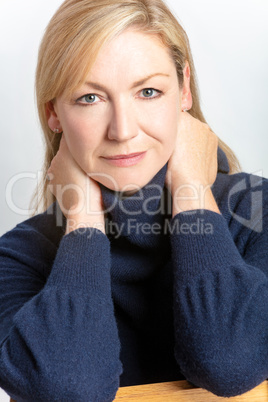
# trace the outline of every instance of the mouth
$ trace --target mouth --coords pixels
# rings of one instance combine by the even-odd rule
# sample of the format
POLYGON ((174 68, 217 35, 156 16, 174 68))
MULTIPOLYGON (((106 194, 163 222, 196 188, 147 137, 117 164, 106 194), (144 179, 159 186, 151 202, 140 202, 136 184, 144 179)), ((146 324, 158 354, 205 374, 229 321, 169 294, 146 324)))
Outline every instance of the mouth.
POLYGON ((109 163, 116 166, 123 167, 132 166, 136 164, 142 160, 145 156, 147 151, 143 151, 145 152, 141 152, 128 154, 115 155, 104 157, 102 158, 104 159, 109 163))

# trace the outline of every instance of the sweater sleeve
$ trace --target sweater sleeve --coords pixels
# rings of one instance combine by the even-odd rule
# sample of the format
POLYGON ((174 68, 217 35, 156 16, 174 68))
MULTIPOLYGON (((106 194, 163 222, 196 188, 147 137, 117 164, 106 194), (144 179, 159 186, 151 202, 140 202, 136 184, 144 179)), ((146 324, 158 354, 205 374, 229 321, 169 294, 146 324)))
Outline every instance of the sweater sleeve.
POLYGON ((42 265, 50 248, 49 243, 45 243, 46 250, 42 249, 43 255, 41 260, 41 252, 36 250, 42 241, 40 233, 25 233, 25 244, 31 244, 31 251, 25 252, 23 243, 15 243, 12 235, 0 242, 0 317, 1 321, 0 368, 0 385, 15 401, 86 401, 113 401, 119 385, 119 377, 122 371, 119 356, 120 346, 114 314, 111 293, 110 266, 110 246, 108 238, 97 229, 87 228, 82 234, 77 229, 62 238, 50 273, 46 282, 42 276, 42 265), (39 255, 40 260, 35 256, 39 255))
POLYGON ((187 380, 220 396, 233 396, 244 393, 268 378, 268 239, 268 226, 267 217, 263 231, 248 239, 243 257, 239 252, 229 230, 226 220, 222 215, 208 210, 199 210, 191 214, 181 213, 175 216, 171 222, 180 228, 180 233, 173 233, 171 237, 172 255, 174 270, 175 357, 183 374, 187 380))

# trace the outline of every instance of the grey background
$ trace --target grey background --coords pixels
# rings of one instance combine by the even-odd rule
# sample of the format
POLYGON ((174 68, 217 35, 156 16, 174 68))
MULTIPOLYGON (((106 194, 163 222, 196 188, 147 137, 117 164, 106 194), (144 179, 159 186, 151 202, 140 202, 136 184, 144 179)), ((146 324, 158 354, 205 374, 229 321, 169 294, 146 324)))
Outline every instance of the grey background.
MULTIPOLYGON (((217 0, 190 0, 184 1, 170 0, 167 1, 187 32, 189 37, 199 81, 203 111, 209 123, 217 134, 235 151, 242 165, 243 171, 256 172, 260 175, 268 176, 268 161, 266 157, 268 141, 267 130, 268 81, 267 77, 268 55, 268 0, 217 0)), ((38 46, 43 32, 50 18, 62 0, 0 0, 0 35, 1 39, 0 50, 1 54, 0 73, 1 86, 0 109, 1 113, 0 126, 1 133, 0 208, 1 214, 0 235, 28 217, 28 207, 31 196, 37 182, 37 175, 42 166, 43 148, 34 97, 34 77, 38 46)))

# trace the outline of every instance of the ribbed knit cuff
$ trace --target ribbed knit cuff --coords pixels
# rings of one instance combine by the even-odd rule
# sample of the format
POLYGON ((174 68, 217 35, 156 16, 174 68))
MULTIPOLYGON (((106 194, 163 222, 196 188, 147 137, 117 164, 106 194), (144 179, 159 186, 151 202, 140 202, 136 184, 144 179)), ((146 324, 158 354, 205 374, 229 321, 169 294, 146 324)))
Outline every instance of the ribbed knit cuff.
POLYGON ((106 235, 99 230, 94 228, 85 228, 82 232, 78 229, 71 232, 63 237, 60 243, 58 251, 49 277, 47 282, 47 286, 55 286, 68 289, 85 290, 92 292, 105 292, 110 291, 111 284, 110 275, 110 243, 106 235))
POLYGON ((191 213, 179 213, 171 220, 171 240, 173 265, 175 265, 175 274, 178 274, 182 280, 215 269, 223 269, 231 265, 243 262, 242 258, 239 253, 233 240, 225 220, 221 214, 208 210, 196 210, 191 213))

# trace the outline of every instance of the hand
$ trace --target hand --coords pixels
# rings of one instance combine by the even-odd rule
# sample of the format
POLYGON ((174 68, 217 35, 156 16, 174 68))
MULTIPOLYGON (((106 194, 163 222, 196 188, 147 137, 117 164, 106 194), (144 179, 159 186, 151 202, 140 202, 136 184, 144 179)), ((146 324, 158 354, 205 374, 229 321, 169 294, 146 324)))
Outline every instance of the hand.
POLYGON ((183 211, 198 209, 210 209, 216 212, 219 212, 217 205, 210 189, 216 178, 217 172, 217 154, 218 138, 210 129, 208 125, 193 117, 187 112, 180 113, 180 119, 178 127, 178 132, 174 150, 169 160, 166 178, 166 185, 169 189, 173 197, 173 206, 174 214, 183 211))
POLYGON ((104 215, 102 201, 101 191, 98 183, 89 177, 78 165, 72 156, 65 139, 64 134, 62 134, 59 150, 53 159, 47 173, 50 178, 48 187, 55 196, 63 213, 67 219, 67 227, 66 234, 80 227, 96 227, 104 232, 104 215))

